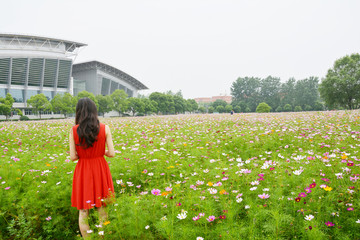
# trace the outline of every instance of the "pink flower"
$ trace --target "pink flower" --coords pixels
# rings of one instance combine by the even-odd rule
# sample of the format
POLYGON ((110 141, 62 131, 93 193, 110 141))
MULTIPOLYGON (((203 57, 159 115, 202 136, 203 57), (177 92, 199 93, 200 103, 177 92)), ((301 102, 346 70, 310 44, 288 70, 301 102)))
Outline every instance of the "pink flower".
POLYGON ((270 195, 268 194, 263 193, 262 195, 258 195, 258 197, 260 197, 262 199, 266 199, 270 197, 270 195))
POLYGON ((90 203, 91 201, 92 200, 87 200, 86 203, 90 203))
POLYGON ((211 222, 215 220, 216 218, 216 217, 212 215, 213 216, 209 216, 206 220, 209 222, 211 222))
POLYGON ((194 220, 192 221, 196 221, 200 219, 200 217, 198 216, 196 216, 192 218, 194 220))
POLYGON ((50 221, 52 219, 51 216, 49 216, 45 219, 48 221, 50 221))
POLYGON ((349 211, 353 211, 355 209, 351 207, 350 207, 346 209, 349 211))
POLYGON ((145 169, 143 171, 143 173, 147 174, 145 173, 149 172, 145 169))
POLYGON ((165 191, 169 192, 173 190, 172 189, 171 187, 167 187, 166 186, 165 191))
POLYGON ((161 191, 158 189, 154 189, 150 191, 152 192, 151 193, 154 195, 160 195, 161 191))
POLYGON ((302 192, 297 196, 302 197, 306 197, 307 196, 306 193, 302 192))
POLYGON ((335 225, 331 222, 329 221, 325 223, 326 225, 330 227, 334 226, 335 225))
POLYGON ((11 187, 6 187, 5 190, 9 190, 10 188, 11 187))

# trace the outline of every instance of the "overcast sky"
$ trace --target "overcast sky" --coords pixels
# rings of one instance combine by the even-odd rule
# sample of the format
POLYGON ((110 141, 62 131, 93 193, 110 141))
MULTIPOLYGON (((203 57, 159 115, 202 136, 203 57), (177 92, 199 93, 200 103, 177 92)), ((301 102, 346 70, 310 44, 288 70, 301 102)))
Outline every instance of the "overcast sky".
POLYGON ((230 94, 231 84, 239 77, 251 76, 263 78, 269 75, 279 77, 283 82, 292 77, 298 80, 313 76, 323 78, 336 60, 346 55, 360 51, 360 1, 356 0, 250 0, 246 1, 236 0, 183 0, 179 1, 165 0, 60 0, 2 0, 2 10, 0 16, 0 32, 39 35, 80 42, 88 44, 79 54, 74 63, 92 60, 97 60, 122 70, 145 84, 150 89, 139 93, 146 94, 156 91, 164 92, 170 90, 174 92, 181 90, 185 98, 209 97, 221 94, 230 94))

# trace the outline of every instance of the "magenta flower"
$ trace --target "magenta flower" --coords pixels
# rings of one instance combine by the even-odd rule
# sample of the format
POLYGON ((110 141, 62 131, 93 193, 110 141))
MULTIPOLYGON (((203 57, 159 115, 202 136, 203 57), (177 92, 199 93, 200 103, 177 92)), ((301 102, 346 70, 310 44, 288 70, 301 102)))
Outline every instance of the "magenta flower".
POLYGON ((329 221, 325 223, 326 225, 330 227, 334 226, 335 225, 331 222, 329 221))
POLYGON ((350 207, 346 209, 349 211, 353 211, 355 209, 351 207, 350 207))
POLYGON ((200 217, 198 216, 196 216, 192 218, 194 220, 192 221, 196 221, 200 219, 200 217))
POLYGON ((257 196, 262 199, 266 199, 270 197, 270 195, 268 194, 263 193, 263 194, 257 196))
POLYGON ((52 219, 51 216, 49 216, 45 219, 48 221, 50 221, 52 219))
POLYGON ((6 187, 5 190, 8 190, 12 187, 6 187))
POLYGON ((213 216, 209 216, 206 220, 209 222, 211 222, 215 220, 216 218, 216 217, 212 215, 213 216))
POLYGON ((306 193, 302 192, 297 196, 301 197, 302 197, 302 198, 307 196, 306 193))

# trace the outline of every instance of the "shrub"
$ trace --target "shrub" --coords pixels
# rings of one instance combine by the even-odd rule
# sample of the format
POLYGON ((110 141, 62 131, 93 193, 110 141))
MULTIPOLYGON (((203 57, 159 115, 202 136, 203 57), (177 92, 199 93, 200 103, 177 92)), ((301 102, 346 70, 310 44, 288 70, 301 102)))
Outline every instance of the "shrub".
POLYGON ((312 109, 313 108, 309 105, 305 105, 305 111, 311 111, 312 109))
POLYGON ((294 110, 295 112, 299 112, 302 111, 302 110, 301 106, 295 106, 294 110))
POLYGON ((216 107, 216 111, 220 113, 223 113, 225 110, 226 109, 222 106, 220 105, 216 107))
POLYGON ((283 110, 281 106, 278 106, 275 111, 278 112, 282 112, 283 110))
POLYGON ((271 108, 267 103, 263 102, 261 103, 257 106, 256 111, 258 113, 263 113, 270 112, 271 108))
POLYGON ((241 111, 241 107, 239 106, 235 106, 234 109, 235 113, 240 113, 241 111))
POLYGON ((29 120, 29 117, 28 117, 24 115, 23 114, 20 118, 21 121, 25 121, 29 120))
POLYGON ((292 106, 290 104, 286 104, 283 109, 285 112, 288 112, 292 111, 292 106))
POLYGON ((246 107, 245 112, 251 112, 251 109, 248 107, 246 107))
POLYGON ((213 113, 214 111, 214 106, 213 108, 212 106, 208 108, 208 113, 213 113))

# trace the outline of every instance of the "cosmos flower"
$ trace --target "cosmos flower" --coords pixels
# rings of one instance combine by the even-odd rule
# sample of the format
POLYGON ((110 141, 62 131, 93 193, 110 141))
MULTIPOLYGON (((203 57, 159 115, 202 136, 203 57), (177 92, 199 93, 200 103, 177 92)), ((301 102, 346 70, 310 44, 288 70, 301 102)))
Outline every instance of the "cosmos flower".
POLYGON ((305 220, 310 221, 314 218, 314 216, 310 214, 311 215, 306 215, 305 218, 305 220))
POLYGON ((329 221, 325 223, 326 225, 330 227, 334 226, 335 225, 331 222, 329 221))
POLYGON ((160 195, 161 193, 162 192, 158 189, 155 189, 151 190, 151 193, 154 195, 160 195))
POLYGON ((212 215, 210 216, 206 219, 208 222, 211 222, 215 220, 216 218, 216 217, 212 215))
POLYGON ((262 199, 266 199, 270 197, 270 195, 268 194, 263 193, 263 194, 257 196, 262 199))

